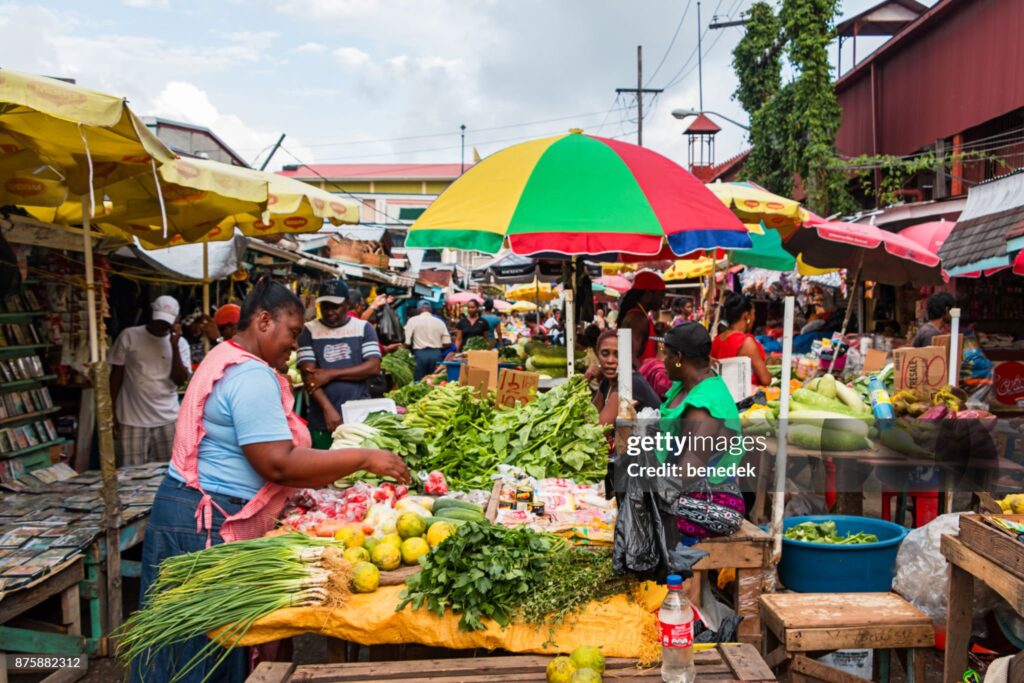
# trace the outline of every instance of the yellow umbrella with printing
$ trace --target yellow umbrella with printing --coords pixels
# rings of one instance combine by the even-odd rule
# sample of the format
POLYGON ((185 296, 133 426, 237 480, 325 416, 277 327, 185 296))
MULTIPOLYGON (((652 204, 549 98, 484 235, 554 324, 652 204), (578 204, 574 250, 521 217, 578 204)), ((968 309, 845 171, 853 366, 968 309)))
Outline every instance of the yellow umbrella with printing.
POLYGON ((557 297, 557 291, 548 283, 535 282, 509 287, 505 293, 505 299, 513 301, 549 302, 553 300, 557 297))
POLYGON ((747 181, 725 182, 718 181, 705 186, 731 209, 734 214, 747 224, 758 224, 763 222, 767 227, 778 231, 784 240, 807 221, 811 215, 796 201, 775 194, 754 183, 747 181))
POLYGON ((0 203, 57 206, 73 196, 89 195, 95 204, 95 189, 141 173, 152 173, 154 165, 171 160, 174 156, 132 112, 123 98, 102 93, 54 79, 0 69, 0 203))

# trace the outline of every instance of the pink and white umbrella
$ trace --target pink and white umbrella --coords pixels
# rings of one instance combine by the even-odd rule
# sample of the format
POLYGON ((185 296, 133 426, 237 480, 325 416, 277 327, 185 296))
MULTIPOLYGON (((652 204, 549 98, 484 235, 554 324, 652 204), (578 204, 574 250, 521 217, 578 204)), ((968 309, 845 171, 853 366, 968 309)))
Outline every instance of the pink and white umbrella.
POLYGON ((919 285, 943 283, 939 256, 917 242, 898 234, 885 231, 873 225, 825 220, 813 215, 811 221, 791 235, 784 247, 793 254, 801 254, 804 262, 819 268, 845 268, 860 275, 857 279, 869 280, 894 285, 911 283, 919 285))
POLYGON ((448 296, 446 300, 448 304, 455 305, 459 305, 466 304, 471 301, 475 301, 479 303, 483 303, 483 300, 481 296, 472 292, 462 291, 464 292, 458 292, 450 296, 448 296))
POLYGON ((493 300, 494 309, 499 312, 504 312, 512 310, 513 305, 505 300, 498 299, 493 300))
POLYGON ((622 293, 629 291, 632 287, 632 283, 624 277, 619 275, 609 275, 600 277, 594 279, 594 283, 602 285, 606 288, 622 293))

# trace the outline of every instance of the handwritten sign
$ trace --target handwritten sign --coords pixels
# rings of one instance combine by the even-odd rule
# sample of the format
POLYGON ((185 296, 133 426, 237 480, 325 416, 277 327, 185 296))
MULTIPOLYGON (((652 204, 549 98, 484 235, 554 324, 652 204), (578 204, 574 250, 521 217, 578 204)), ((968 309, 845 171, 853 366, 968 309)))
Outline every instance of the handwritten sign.
MULTIPOLYGON (((932 345, 937 346, 942 348, 947 360, 949 359, 951 340, 951 335, 936 335, 932 340, 932 345)), ((959 371, 962 365, 963 359, 964 341, 964 337, 961 333, 958 337, 958 356, 956 360, 956 367, 950 369, 950 374, 959 377, 959 371)), ((951 377, 947 377, 946 383, 951 384, 951 377)))
POLYGON ((506 369, 500 373, 497 391, 497 403, 502 406, 513 407, 518 403, 525 406, 536 394, 540 377, 538 373, 532 372, 510 370, 506 369))
POLYGON ((465 366, 460 373, 460 384, 474 387, 478 395, 483 396, 487 393, 492 381, 492 376, 489 370, 474 366, 465 366))
POLYGON ((490 373, 490 378, 486 389, 495 389, 497 385, 498 369, 498 354, 497 350, 490 350, 484 351, 466 351, 467 368, 476 368, 485 370, 490 373))
POLYGON ((944 348, 935 346, 930 346, 919 348, 901 348, 893 351, 894 363, 894 390, 919 388, 932 389, 939 389, 947 383, 948 371, 948 357, 944 348))

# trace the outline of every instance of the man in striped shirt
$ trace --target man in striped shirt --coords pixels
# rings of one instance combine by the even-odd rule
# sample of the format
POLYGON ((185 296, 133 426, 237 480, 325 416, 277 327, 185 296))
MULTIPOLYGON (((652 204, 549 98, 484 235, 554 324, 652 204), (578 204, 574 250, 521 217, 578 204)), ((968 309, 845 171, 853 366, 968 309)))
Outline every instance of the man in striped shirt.
POLYGON ((311 397, 308 420, 314 448, 328 449, 332 443, 331 434, 341 422, 341 407, 346 401, 371 398, 367 379, 380 373, 381 354, 376 332, 368 322, 348 315, 350 296, 347 285, 342 280, 328 280, 321 284, 317 301, 320 308, 320 318, 307 323, 298 340, 297 362, 311 397))

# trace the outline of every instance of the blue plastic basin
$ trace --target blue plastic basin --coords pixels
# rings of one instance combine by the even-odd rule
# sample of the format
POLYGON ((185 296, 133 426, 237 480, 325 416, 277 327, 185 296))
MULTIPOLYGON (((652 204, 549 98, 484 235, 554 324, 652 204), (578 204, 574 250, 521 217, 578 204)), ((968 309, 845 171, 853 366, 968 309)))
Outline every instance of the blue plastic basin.
POLYGON ((834 520, 839 536, 861 532, 875 534, 879 540, 875 543, 855 545, 835 545, 797 541, 783 538, 782 556, 778 569, 780 580, 785 587, 793 591, 811 593, 856 592, 889 592, 895 573, 895 560, 900 545, 908 532, 906 528, 894 523, 866 517, 835 515, 819 515, 786 518, 783 522, 784 530, 807 521, 818 523, 834 520))
MULTIPOLYGON (((461 370, 465 363, 461 361, 442 361, 442 365, 446 366, 447 381, 452 382, 457 382, 460 380, 461 370)), ((499 376, 502 369, 514 369, 522 364, 517 363, 499 362, 499 376)))

